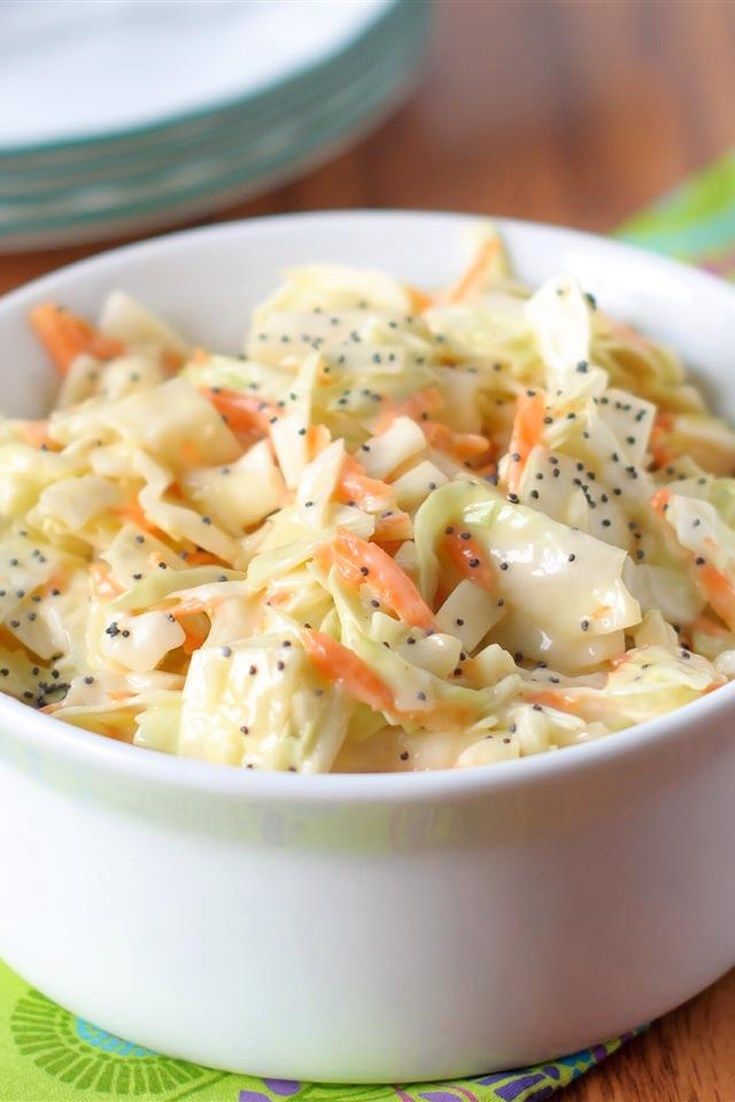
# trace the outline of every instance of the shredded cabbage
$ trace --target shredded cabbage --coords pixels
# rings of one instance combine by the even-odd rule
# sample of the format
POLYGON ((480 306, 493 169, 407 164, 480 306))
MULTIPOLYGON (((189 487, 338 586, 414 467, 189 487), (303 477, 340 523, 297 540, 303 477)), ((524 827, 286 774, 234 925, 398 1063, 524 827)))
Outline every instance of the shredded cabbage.
POLYGON ((497 232, 481 225, 470 267, 444 289, 423 292, 385 273, 322 265, 299 268, 254 314, 241 356, 202 349, 120 290, 104 302, 98 328, 47 303, 30 317, 62 376, 56 407, 45 420, 0 422, 0 690, 77 726, 144 748, 247 768, 315 772, 461 768, 563 749, 666 713, 735 678, 735 432, 709 413, 674 353, 604 314, 573 277, 561 272, 533 294, 513 280, 497 232))

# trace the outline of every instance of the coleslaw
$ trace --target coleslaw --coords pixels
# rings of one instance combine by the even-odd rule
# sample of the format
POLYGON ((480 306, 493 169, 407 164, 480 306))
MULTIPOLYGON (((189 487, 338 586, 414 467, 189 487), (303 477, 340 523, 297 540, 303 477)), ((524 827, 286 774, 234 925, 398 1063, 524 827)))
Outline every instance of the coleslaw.
POLYGON ((241 355, 196 347, 123 291, 110 293, 96 326, 52 302, 35 307, 29 322, 61 375, 56 408, 43 420, 0 419, 0 690, 72 724, 137 746, 252 769, 304 772, 418 770, 479 765, 564 748, 661 715, 705 694, 735 675, 735 433, 708 411, 674 353, 606 315, 572 277, 561 273, 533 293, 513 280, 497 232, 483 225, 467 270, 444 290, 422 291, 381 272, 315 264, 288 272, 281 287, 255 311, 241 355))

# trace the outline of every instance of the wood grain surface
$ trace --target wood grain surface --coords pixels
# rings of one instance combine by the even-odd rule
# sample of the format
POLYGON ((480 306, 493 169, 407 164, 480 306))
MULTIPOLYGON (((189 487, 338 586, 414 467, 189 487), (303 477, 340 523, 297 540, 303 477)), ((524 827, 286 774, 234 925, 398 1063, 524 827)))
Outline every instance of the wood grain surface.
MULTIPOLYGON (((735 0, 444 0, 436 5, 434 35, 415 94, 386 122, 354 148, 307 175, 260 198, 218 213, 211 220, 302 209, 396 206, 467 210, 564 223, 604 232, 735 143, 735 0)), ((735 1102, 735 971, 693 1001, 665 1018, 565 1093, 565 1102, 735 1102)), ((0 290, 4 291, 35 276, 105 247, 103 243, 0 258, 0 290)))

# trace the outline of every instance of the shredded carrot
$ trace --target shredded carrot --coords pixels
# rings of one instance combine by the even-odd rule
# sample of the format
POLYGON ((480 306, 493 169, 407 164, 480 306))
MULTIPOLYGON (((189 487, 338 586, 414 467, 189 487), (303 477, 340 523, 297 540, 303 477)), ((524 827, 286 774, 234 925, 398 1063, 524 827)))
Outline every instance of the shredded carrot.
POLYGON ((49 420, 16 421, 16 427, 24 442, 34 448, 44 448, 48 450, 58 450, 59 446, 49 435, 49 420))
MULTIPOLYGON (((731 631, 735 631, 735 585, 728 575, 690 550, 684 549, 688 555, 692 565, 694 581, 703 597, 707 600, 714 611, 725 623, 731 631)), ((653 510, 662 516, 671 498, 671 490, 665 487, 656 491, 652 496, 650 503, 653 510)), ((710 549, 717 549, 713 540, 704 541, 710 549)))
POLYGON ((53 303, 49 302, 37 306, 31 310, 29 317, 30 323, 37 337, 62 375, 66 374, 79 354, 87 353, 99 359, 109 359, 124 353, 124 344, 101 333, 85 319, 53 303))
POLYGON ((248 394, 234 390, 204 387, 200 391, 210 402, 218 412, 226 417, 228 426, 235 432, 256 433, 263 435, 267 434, 273 418, 278 416, 278 410, 266 401, 248 394))
POLYGON ((351 695, 375 711, 383 712, 395 710, 393 696, 390 690, 355 653, 328 635, 316 630, 310 630, 303 633, 304 646, 319 671, 328 679, 338 684, 351 695))
POLYGON ((312 460, 323 451, 331 442, 331 435, 326 426, 319 424, 311 424, 307 430, 306 440, 308 459, 312 460))
POLYGON ((650 505, 654 512, 663 517, 671 498, 671 490, 666 487, 662 487, 655 491, 650 500, 650 505))
POLYGON ((183 365, 184 361, 182 356, 177 352, 171 349, 162 349, 160 356, 161 365, 165 373, 169 375, 173 375, 177 373, 183 365))
POLYGON ((545 412, 545 396, 541 391, 521 393, 518 398, 509 447, 508 489, 516 493, 520 485, 521 477, 530 452, 540 441, 543 431, 543 420, 545 412))
POLYGON ((204 365, 210 360, 210 354, 207 350, 200 346, 196 346, 193 350, 190 358, 190 362, 195 365, 204 365))
POLYGON ((181 615, 183 618, 184 612, 182 609, 178 615, 176 609, 172 613, 186 635, 180 647, 189 656, 202 647, 208 635, 208 628, 203 629, 189 623, 182 622, 181 615))
POLYGON ((411 519, 407 513, 399 510, 391 510, 377 518, 372 539, 384 546, 388 543, 396 541, 401 542, 412 538, 413 533, 411 519))
POLYGON ((187 566, 210 565, 221 565, 221 560, 216 556, 208 552, 199 550, 186 553, 185 561, 187 566))
POLYGON ((204 458, 200 449, 196 441, 191 440, 187 440, 182 443, 180 451, 182 460, 185 465, 189 467, 196 467, 204 464, 204 458))
POLYGON ((420 314, 434 305, 434 297, 413 285, 406 285, 405 289, 409 297, 410 305, 412 313, 416 314, 420 314))
POLYGON ((653 457, 655 468, 661 468, 675 462, 679 457, 677 452, 669 446, 667 435, 674 429, 675 425, 673 414, 662 412, 658 412, 655 417, 649 440, 648 449, 653 457))
POLYGON ((434 623, 433 613, 410 578, 390 556, 387 552, 377 545, 361 539, 350 532, 342 529, 330 547, 332 561, 345 581, 352 585, 367 584, 381 602, 394 611, 403 622, 417 627, 430 628, 434 623))
POLYGON ((144 531, 158 539, 166 541, 166 534, 154 525, 147 517, 137 497, 135 497, 125 505, 116 508, 112 511, 123 520, 129 521, 144 531))
POLYGON ((480 245, 466 270, 457 282, 443 297, 445 302, 452 303, 461 302, 471 295, 484 289, 492 266, 498 255, 500 247, 500 243, 498 237, 488 237, 480 245))
POLYGON ((566 693, 560 690, 555 690, 549 689, 537 692, 528 697, 529 702, 538 704, 558 710, 574 714, 578 712, 580 703, 579 699, 570 693, 566 693))
POLYGON ((361 464, 352 456, 345 456, 339 483, 338 496, 340 500, 348 502, 352 501, 361 506, 367 511, 373 512, 383 509, 391 504, 393 499, 393 491, 387 483, 370 478, 365 472, 361 464))
POLYGON ((383 410, 375 425, 375 433, 379 434, 389 428, 398 417, 407 416, 416 421, 424 420, 440 412, 444 405, 444 399, 437 387, 428 387, 413 393, 403 401, 386 406, 383 410))
POLYGON ((710 617, 703 614, 695 619, 690 625, 690 629, 713 637, 730 636, 730 631, 722 624, 718 623, 710 617))
POLYGON ((735 587, 732 581, 726 574, 710 563, 705 563, 700 566, 695 566, 696 574, 701 590, 713 609, 727 625, 731 631, 735 631, 735 587))
POLYGON ((428 443, 434 448, 448 454, 461 461, 468 460, 477 460, 488 455, 490 448, 488 440, 480 434, 468 433, 456 433, 440 422, 426 420, 421 422, 421 426, 428 443))
POLYGON ((497 591, 497 582, 494 568, 492 562, 471 536, 467 539, 461 538, 468 533, 453 531, 444 535, 443 544, 443 549, 447 557, 459 573, 488 591, 493 592, 497 591))

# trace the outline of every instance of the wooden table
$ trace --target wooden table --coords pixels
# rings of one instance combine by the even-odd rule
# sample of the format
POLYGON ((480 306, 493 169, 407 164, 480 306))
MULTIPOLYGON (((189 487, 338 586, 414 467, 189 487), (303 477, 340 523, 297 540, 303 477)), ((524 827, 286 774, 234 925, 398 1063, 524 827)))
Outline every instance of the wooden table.
MULTIPOLYGON (((330 207, 391 206, 469 210, 565 223, 605 231, 735 142, 735 0, 444 0, 438 4, 434 42, 417 92, 394 116, 355 148, 296 182, 217 216, 224 217, 330 207)), ((735 1102, 735 972, 697 999, 670 1015, 566 1093, 567 1102, 735 1102)), ((0 291, 103 247, 97 245, 0 258, 0 291)))

